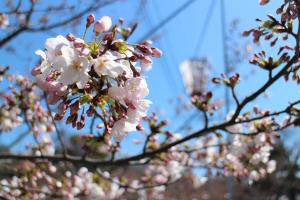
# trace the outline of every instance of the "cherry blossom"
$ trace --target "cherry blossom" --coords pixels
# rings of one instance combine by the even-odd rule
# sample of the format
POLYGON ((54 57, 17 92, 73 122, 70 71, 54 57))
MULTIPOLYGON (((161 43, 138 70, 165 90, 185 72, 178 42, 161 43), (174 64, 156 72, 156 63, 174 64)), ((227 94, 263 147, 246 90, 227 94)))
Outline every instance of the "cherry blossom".
POLYGON ((112 55, 110 52, 107 52, 107 53, 100 57, 94 60, 94 69, 99 76, 104 75, 106 75, 110 77, 115 78, 120 75, 122 75, 125 71, 126 66, 125 66, 121 63, 114 60, 117 60, 117 57, 112 55))
POLYGON ((112 25, 112 21, 110 17, 108 16, 103 16, 102 18, 97 21, 96 22, 94 25, 94 32, 97 33, 105 32, 109 30, 112 25))
POLYGON ((148 108, 152 101, 142 99, 147 96, 149 92, 145 79, 140 77, 138 78, 134 78, 127 80, 124 87, 115 87, 109 88, 108 94, 125 105, 129 108, 127 112, 126 119, 121 119, 115 123, 112 129, 112 133, 119 142, 123 138, 126 132, 135 131, 136 127, 139 123, 140 119, 146 115, 148 108))
POLYGON ((75 49, 70 47, 64 46, 61 49, 62 56, 58 57, 55 63, 55 66, 59 66, 61 69, 61 74, 57 80, 65 85, 70 85, 74 83, 78 86, 79 89, 82 89, 88 81, 89 79, 88 71, 90 70, 90 63, 88 59, 86 57, 80 56, 79 52, 75 49))

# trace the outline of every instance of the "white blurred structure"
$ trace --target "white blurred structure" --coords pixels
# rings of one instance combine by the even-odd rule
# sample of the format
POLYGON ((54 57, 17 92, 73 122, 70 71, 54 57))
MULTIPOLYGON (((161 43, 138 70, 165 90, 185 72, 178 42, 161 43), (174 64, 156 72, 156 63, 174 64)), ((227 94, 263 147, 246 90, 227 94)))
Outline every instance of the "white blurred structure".
POLYGON ((209 76, 209 71, 210 65, 207 59, 208 58, 198 58, 196 59, 189 59, 181 63, 179 67, 182 76, 183 82, 187 91, 190 95, 198 93, 205 91, 209 76))

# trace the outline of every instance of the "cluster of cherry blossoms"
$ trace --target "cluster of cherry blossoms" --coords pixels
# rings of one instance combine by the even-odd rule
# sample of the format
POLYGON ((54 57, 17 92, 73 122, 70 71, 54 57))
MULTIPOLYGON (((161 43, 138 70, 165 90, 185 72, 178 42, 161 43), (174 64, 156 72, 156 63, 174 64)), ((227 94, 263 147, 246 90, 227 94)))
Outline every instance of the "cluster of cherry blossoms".
POLYGON ((14 76, 7 74, 7 80, 11 82, 11 85, 9 85, 9 93, 1 92, 0 96, 3 100, 0 109, 0 132, 6 132, 11 131, 23 123, 25 123, 28 127, 30 132, 33 132, 36 138, 38 137, 39 133, 50 133, 55 129, 48 111, 43 108, 40 101, 41 99, 36 87, 35 84, 25 77, 20 75, 14 76))
MULTIPOLYGON (((107 199, 111 200, 115 199, 119 199, 125 195, 129 196, 133 194, 140 199, 154 198, 155 199, 163 199, 164 195, 163 193, 166 189, 166 185, 172 180, 173 182, 181 178, 183 168, 175 161, 171 161, 167 166, 161 165, 156 165, 146 169, 146 174, 138 178, 115 177, 107 171, 96 170, 98 172, 92 172, 84 167, 79 168, 78 170, 74 169, 60 171, 61 169, 49 162, 40 162, 39 165, 29 161, 18 163, 18 167, 22 168, 22 174, 5 179, 0 180, 1 188, 0 195, 5 198, 16 199, 22 198, 39 199, 60 198, 73 200, 74 199, 88 198, 93 199, 107 199), (169 181, 165 181, 158 177, 169 177, 169 181), (156 180, 156 183, 152 182, 152 174, 156 174, 153 180, 156 180)), ((198 179, 198 185, 202 185, 205 181, 198 179)))
MULTIPOLYGON (((276 168, 276 160, 270 160, 271 152, 278 141, 279 135, 277 131, 289 124, 289 120, 284 120, 282 124, 280 124, 272 118, 267 117, 262 119, 254 120, 247 124, 238 124, 225 128, 229 133, 234 134, 233 137, 232 142, 225 148, 223 160, 222 161, 224 165, 225 175, 233 175, 237 177, 248 177, 250 183, 258 180, 264 177, 269 173, 272 173, 276 168), (247 133, 243 132, 247 129, 247 133)), ((265 115, 270 111, 266 111, 255 107, 254 106, 253 111, 256 115, 261 116, 265 115)), ((251 115, 247 114, 238 118, 237 122, 249 119, 251 115)), ((231 117, 232 113, 231 112, 228 116, 229 119, 231 117)))
MULTIPOLYGON (((161 51, 151 47, 149 42, 144 42, 140 44, 128 44, 126 40, 131 34, 131 28, 120 28, 117 24, 112 27, 112 22, 110 17, 106 16, 95 22, 94 21, 94 16, 90 15, 87 19, 85 34, 83 38, 78 38, 69 33, 66 37, 60 35, 54 38, 47 39, 45 43, 45 51, 40 50, 36 51, 37 55, 41 56, 42 62, 33 69, 32 73, 37 79, 37 85, 47 94, 47 100, 49 104, 58 104, 58 110, 55 116, 56 121, 64 118, 67 110, 70 109, 70 113, 66 121, 79 129, 83 128, 85 124, 85 113, 89 118, 95 115, 103 121, 105 132, 104 134, 112 134, 117 141, 121 141, 128 132, 135 131, 140 125, 141 118, 145 116, 151 101, 144 99, 149 93, 146 80, 142 75, 143 71, 148 70, 152 63, 150 56, 155 57, 161 57, 161 51), (94 34, 92 41, 86 41, 86 32, 94 22, 93 32, 94 34), (100 108, 102 112, 97 111, 100 108), (88 106, 88 110, 84 108, 88 106), (82 110, 81 114, 78 113, 82 110)), ((119 19, 119 24, 122 25, 123 21, 119 19)))
MULTIPOLYGON (((126 191, 118 185, 119 181, 117 178, 113 178, 114 182, 108 181, 98 174, 90 172, 87 168, 83 167, 78 169, 78 171, 74 173, 66 169, 66 171, 58 177, 59 172, 56 166, 55 166, 50 163, 43 163, 39 166, 30 162, 23 162, 19 164, 23 169, 23 176, 14 176, 9 179, 4 179, 0 180, 1 188, 0 195, 4 198, 14 199, 29 198, 34 200, 54 198, 69 199, 69 200, 85 198, 96 199, 117 199, 126 191)), ((109 173, 106 171, 106 178, 110 177, 109 173)))
POLYGON ((225 174, 229 175, 233 175, 237 177, 248 177, 250 183, 257 181, 267 175, 267 173, 272 173, 276 168, 276 161, 270 159, 271 152, 275 143, 274 134, 270 133, 260 133, 252 138, 246 136, 236 135, 234 136, 232 144, 228 149, 228 151, 224 161, 225 161, 225 174))
MULTIPOLYGON (((0 124, 0 128, 1 132, 6 132, 10 131, 22 123, 23 121, 22 117, 19 116, 21 112, 21 110, 16 106, 10 106, 7 104, 5 104, 1 106, 0 113, 0 119, 1 123, 0 124)), ((2 97, 2 94, 1 95, 2 97)))

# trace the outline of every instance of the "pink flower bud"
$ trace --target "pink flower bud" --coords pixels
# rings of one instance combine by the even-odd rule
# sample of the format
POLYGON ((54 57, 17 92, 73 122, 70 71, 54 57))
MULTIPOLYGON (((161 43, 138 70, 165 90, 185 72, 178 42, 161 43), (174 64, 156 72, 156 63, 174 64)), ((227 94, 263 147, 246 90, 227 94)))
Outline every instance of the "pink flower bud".
POLYGON ((94 24, 94 32, 99 34, 99 33, 103 32, 107 32, 111 27, 112 25, 112 21, 110 17, 108 16, 104 16, 94 24))
POLYGON ((87 113, 87 116, 90 117, 94 115, 95 111, 95 110, 93 106, 90 106, 86 113, 87 113))
POLYGON ((66 123, 67 124, 72 123, 73 126, 74 122, 76 126, 77 117, 78 119, 78 114, 76 113, 71 115, 67 118, 66 123))
POLYGON ((162 56, 162 51, 156 48, 151 48, 152 50, 152 56, 159 58, 162 56))
POLYGON ((63 119, 64 115, 62 114, 60 114, 56 113, 54 117, 54 120, 58 121, 62 119, 63 119))
POLYGON ((92 14, 88 16, 87 19, 86 24, 86 28, 88 28, 93 22, 94 24, 95 18, 96 17, 92 14))
POLYGON ((70 105, 70 113, 71 115, 76 114, 77 114, 78 110, 80 109, 81 105, 80 101, 76 101, 76 102, 70 105))
POLYGON ((270 1, 268 0, 259 0, 259 4, 261 5, 265 5, 270 1))
POLYGON ((84 121, 81 121, 81 120, 77 122, 77 130, 79 130, 83 128, 84 126, 84 121))
POLYGON ((142 126, 141 124, 138 124, 136 127, 137 130, 140 131, 144 131, 145 130, 142 126))
POLYGON ((146 46, 147 45, 143 45, 139 44, 135 46, 138 48, 136 49, 138 49, 146 56, 154 54, 153 53, 151 48, 146 46))

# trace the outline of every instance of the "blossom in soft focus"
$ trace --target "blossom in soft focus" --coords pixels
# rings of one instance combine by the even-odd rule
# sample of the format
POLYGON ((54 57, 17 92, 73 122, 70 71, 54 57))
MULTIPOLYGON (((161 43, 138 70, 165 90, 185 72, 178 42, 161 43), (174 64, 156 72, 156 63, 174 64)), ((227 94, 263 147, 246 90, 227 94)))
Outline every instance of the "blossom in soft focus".
POLYGON ((9 20, 7 16, 8 15, 3 14, 5 13, 0 13, 0 27, 1 29, 5 29, 9 24, 9 20))
POLYGON ((181 178, 182 176, 182 172, 184 171, 184 167, 177 161, 173 160, 172 161, 168 163, 167 168, 168 173, 169 171, 170 177, 171 178, 169 178, 171 182, 172 182, 181 178))
MULTIPOLYGON (((226 129, 232 133, 238 133, 242 131, 242 125, 240 124, 236 124, 231 126, 230 126, 226 128, 226 129)), ((234 113, 235 112, 231 111, 227 114, 226 119, 228 122, 232 117, 234 113)))
POLYGON ((146 116, 149 107, 152 102, 150 100, 142 99, 143 100, 139 100, 139 102, 135 109, 133 108, 129 108, 127 112, 127 120, 132 123, 134 123, 140 120, 141 118, 146 116))
MULTIPOLYGON (((262 133, 257 134, 253 137, 248 136, 244 135, 234 135, 232 143, 228 148, 228 151, 224 160, 227 164, 226 171, 227 174, 232 174, 235 176, 247 176, 249 179, 249 184, 267 175, 265 173, 272 173, 276 168, 276 161, 270 159, 271 152, 275 143, 274 136, 277 133, 266 133, 262 132, 262 133), (256 166, 261 166, 261 170, 254 170, 256 166), (248 153, 251 152, 251 154, 248 153)), ((253 132, 257 131, 256 127, 261 123, 265 126, 273 122, 269 119, 265 119, 255 122, 256 126, 254 127, 250 123, 249 127, 253 132)))
POLYGON ((7 106, 0 108, 0 132, 5 132, 10 131, 15 128, 23 122, 23 119, 19 116, 21 112, 21 111, 18 107, 14 107, 10 108, 7 106))
POLYGON ((97 21, 96 22, 94 25, 94 32, 98 34, 102 32, 106 32, 110 30, 108 29, 110 29, 112 25, 112 21, 110 17, 108 16, 103 16, 102 18, 97 21))
POLYGON ((125 137, 128 132, 135 131, 136 129, 136 124, 132 123, 131 123, 125 119, 121 119, 114 123, 114 124, 112 128, 112 134, 116 140, 117 141, 122 141, 124 137, 125 137))
POLYGON ((269 162, 268 160, 267 167, 267 173, 273 173, 276 169, 276 161, 274 160, 270 160, 269 162))
POLYGON ((39 147, 37 147, 35 151, 35 155, 39 156, 43 155, 52 156, 55 154, 55 145, 51 139, 48 134, 43 134, 42 137, 42 139, 39 145, 39 147))

